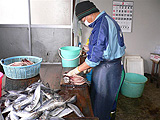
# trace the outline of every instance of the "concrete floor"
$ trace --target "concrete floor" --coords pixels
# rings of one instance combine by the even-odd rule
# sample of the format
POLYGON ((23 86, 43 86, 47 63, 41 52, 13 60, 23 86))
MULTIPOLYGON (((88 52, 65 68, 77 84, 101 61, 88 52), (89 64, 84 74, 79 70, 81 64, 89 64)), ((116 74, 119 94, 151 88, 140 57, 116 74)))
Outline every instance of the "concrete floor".
MULTIPOLYGON (((120 92, 117 105, 116 120, 160 120, 160 88, 156 88, 156 84, 154 83, 150 83, 150 81, 147 81, 144 88, 143 95, 139 98, 130 98, 123 96, 120 92)), ((59 88, 61 70, 61 66, 53 65, 42 65, 41 68, 40 74, 41 78, 43 81, 47 81, 52 84, 49 85, 54 88, 59 88), (52 77, 55 76, 56 74, 56 77, 52 77), (48 71, 50 72, 47 72, 48 71)), ((4 87, 5 76, 3 78, 3 85, 4 87)))
POLYGON ((156 88, 156 84, 149 81, 147 81, 145 85, 144 92, 143 90, 143 95, 139 98, 130 98, 123 96, 120 92, 117 106, 116 120, 160 120, 160 88, 156 88))

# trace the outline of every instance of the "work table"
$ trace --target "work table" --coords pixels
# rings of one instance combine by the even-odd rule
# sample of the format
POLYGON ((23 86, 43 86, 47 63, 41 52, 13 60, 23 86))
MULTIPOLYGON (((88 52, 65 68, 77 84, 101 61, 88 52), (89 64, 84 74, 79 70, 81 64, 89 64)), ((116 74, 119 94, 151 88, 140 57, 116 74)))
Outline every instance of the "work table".
MULTIPOLYGON (((74 68, 70 68, 66 67, 67 68, 62 68, 62 75, 60 84, 61 88, 60 94, 63 96, 64 94, 64 97, 76 95, 77 96, 77 100, 75 104, 76 105, 78 106, 81 111, 84 115, 85 117, 82 119, 89 120, 98 120, 98 118, 94 117, 92 108, 91 103, 91 101, 89 93, 89 87, 86 83, 82 85, 73 85, 66 83, 64 83, 63 76, 63 74, 73 69, 74 68)), ((73 120, 74 117, 76 117, 75 119, 79 120, 81 118, 77 118, 77 117, 74 113, 69 115, 66 118, 70 120, 73 120)))
MULTIPOLYGON (((91 102, 89 92, 89 86, 87 84, 81 85, 74 85, 74 88, 73 85, 67 85, 63 83, 62 78, 64 72, 68 72, 70 70, 74 68, 62 68, 61 65, 43 65, 41 66, 40 75, 40 79, 45 83, 49 83, 50 87, 53 89, 58 88, 62 90, 58 93, 65 99, 67 99, 67 97, 71 97, 75 95, 77 96, 77 100, 75 104, 81 110, 85 117, 81 118, 76 115, 77 114, 72 113, 64 118, 67 120, 98 120, 98 118, 94 117, 91 105, 91 102)), ((6 76, 4 75, 2 82, 3 80, 3 82, 2 86, 4 87, 6 76)), ((2 94, 4 94, 3 92, 2 94)))

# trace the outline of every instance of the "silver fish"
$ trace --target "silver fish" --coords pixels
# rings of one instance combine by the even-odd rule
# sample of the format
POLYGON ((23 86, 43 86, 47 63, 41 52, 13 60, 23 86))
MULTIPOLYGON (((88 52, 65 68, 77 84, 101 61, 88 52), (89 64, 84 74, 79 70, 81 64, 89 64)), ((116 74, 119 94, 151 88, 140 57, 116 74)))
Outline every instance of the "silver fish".
POLYGON ((13 105, 12 103, 11 105, 10 105, 3 110, 2 113, 3 114, 11 111, 14 110, 13 105))
POLYGON ((4 120, 4 116, 3 118, 2 113, 0 109, 0 120, 4 120))
POLYGON ((36 112, 38 111, 34 112, 31 113, 31 114, 20 119, 18 120, 34 120, 40 116, 43 112, 38 112, 40 111, 36 112))
POLYGON ((39 84, 34 93, 34 94, 31 104, 26 107, 25 109, 26 111, 30 111, 34 109, 38 103, 40 98, 40 96, 41 86, 39 84))
POLYGON ((19 118, 15 113, 15 111, 11 111, 10 114, 10 119, 13 120, 19 120, 19 118))
POLYGON ((61 117, 60 118, 65 116, 73 112, 73 110, 69 108, 65 108, 64 110, 57 115, 57 117, 61 117))
POLYGON ((65 105, 61 107, 58 107, 49 113, 49 116, 55 117, 56 116, 65 109, 66 105, 65 105))
POLYGON ((67 101, 67 103, 75 103, 77 99, 77 96, 75 94, 72 98, 67 101))
POLYGON ((47 93, 42 90, 42 93, 49 99, 51 99, 55 96, 51 95, 53 94, 47 93))
POLYGON ((25 90, 26 91, 28 91, 28 94, 35 90, 40 83, 41 82, 36 82, 28 86, 25 90))
POLYGON ((49 118, 49 120, 65 120, 65 119, 58 117, 53 117, 49 118))
POLYGON ((41 103, 39 101, 38 103, 34 109, 31 111, 36 111, 41 105, 41 103))
POLYGON ((39 100, 40 104, 42 104, 44 100, 45 96, 44 98, 42 91, 40 91, 40 99, 39 100))
POLYGON ((69 107, 75 112, 77 116, 81 117, 85 117, 84 116, 77 106, 73 104, 69 103, 67 104, 68 106, 69 107))
POLYGON ((14 101, 16 99, 18 99, 16 98, 20 95, 8 95, 6 98, 12 101, 14 101))
POLYGON ((75 96, 73 96, 73 97, 65 101, 55 100, 57 99, 52 99, 47 103, 41 106, 38 110, 38 111, 51 110, 56 109, 54 108, 60 107, 64 105, 68 102, 72 102, 70 101, 74 100, 75 96))
POLYGON ((23 95, 19 96, 16 100, 15 98, 14 103, 16 103, 26 99, 27 97, 27 95, 23 95))
POLYGON ((80 116, 82 116, 84 115, 79 112, 81 112, 77 106, 77 108, 71 103, 75 103, 77 98, 78 97, 74 96, 66 100, 65 100, 56 92, 60 90, 52 90, 48 87, 47 87, 40 82, 37 82, 32 84, 23 91, 9 91, 8 93, 1 97, 0 102, 1 103, 5 103, 5 104, 7 107, 3 110, 2 114, 9 112, 7 117, 5 118, 9 120, 11 119, 16 120, 45 120, 43 119, 50 120, 64 120, 62 117, 69 114, 74 111, 76 113, 80 116))
POLYGON ((46 120, 48 116, 48 115, 50 112, 51 111, 46 111, 48 110, 44 111, 42 115, 40 116, 39 120, 46 120))
POLYGON ((4 103, 5 107, 8 107, 11 103, 11 101, 7 98, 4 103))
POLYGON ((41 108, 37 110, 39 111, 50 110, 56 109, 54 108, 59 107, 65 104, 67 102, 57 102, 54 101, 50 102, 50 103, 45 105, 41 107, 39 107, 41 108))
POLYGON ((40 82, 36 82, 32 84, 25 89, 25 91, 29 91, 29 93, 36 89, 39 84, 41 87, 41 89, 45 89, 49 90, 51 89, 47 87, 40 82))
POLYGON ((24 91, 12 90, 10 91, 5 91, 8 93, 12 95, 18 95, 24 91))
POLYGON ((30 112, 22 110, 18 110, 20 111, 15 112, 16 115, 20 117, 23 117, 31 115, 30 114, 30 112))
POLYGON ((26 105, 30 104, 33 98, 33 94, 32 94, 28 96, 26 96, 28 97, 24 100, 20 102, 18 102, 14 104, 13 103, 13 107, 17 110, 20 110, 26 105))

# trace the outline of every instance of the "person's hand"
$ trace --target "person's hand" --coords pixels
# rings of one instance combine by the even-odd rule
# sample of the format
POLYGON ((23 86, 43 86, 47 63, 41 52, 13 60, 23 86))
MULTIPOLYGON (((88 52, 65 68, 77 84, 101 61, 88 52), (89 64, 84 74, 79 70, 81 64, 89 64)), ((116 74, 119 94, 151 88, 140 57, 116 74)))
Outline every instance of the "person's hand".
POLYGON ((79 74, 81 72, 77 66, 76 68, 70 71, 65 75, 70 76, 71 76, 79 74))
POLYGON ((92 69, 93 68, 88 68, 88 69, 83 71, 84 75, 85 74, 89 73, 92 69))
POLYGON ((84 50, 89 51, 89 49, 88 45, 83 45, 84 50))

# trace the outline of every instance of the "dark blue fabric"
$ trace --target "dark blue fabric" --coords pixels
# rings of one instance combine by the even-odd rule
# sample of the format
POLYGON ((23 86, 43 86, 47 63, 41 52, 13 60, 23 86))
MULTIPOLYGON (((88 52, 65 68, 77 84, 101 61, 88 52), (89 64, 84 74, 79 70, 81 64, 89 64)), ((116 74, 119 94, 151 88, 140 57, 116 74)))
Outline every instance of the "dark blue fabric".
MULTIPOLYGON (((111 53, 114 49, 114 51, 118 51, 119 50, 118 48, 114 48, 115 46, 115 44, 119 44, 120 47, 122 47, 124 46, 124 42, 123 33, 121 31, 120 27, 116 21, 112 18, 105 12, 97 18, 93 23, 88 26, 92 28, 94 28, 93 29, 90 36, 89 41, 89 51, 87 53, 88 56, 87 57, 89 61, 97 63, 103 60, 104 54, 104 53, 109 44, 110 46, 111 53), (109 22, 108 21, 106 17, 107 17, 112 21, 113 21, 111 24, 116 27, 116 31, 115 33, 113 32, 112 34, 116 34, 117 36, 115 38, 111 39, 109 39, 109 31, 114 31, 113 29, 109 29, 109 22), (112 43, 113 39, 115 39, 118 41, 114 43, 112 43), (116 49, 118 50, 115 50, 116 49)), ((118 56, 114 56, 115 58, 118 56)), ((110 57, 109 55, 108 57, 110 57)), ((120 55, 119 57, 121 57, 120 55)))
POLYGON ((110 118, 110 113, 112 109, 120 84, 121 80, 121 74, 122 70, 121 65, 121 58, 110 61, 103 61, 97 66, 93 69, 92 79, 91 84, 91 99, 93 111, 95 116, 99 118, 101 120, 109 120, 110 118))
POLYGON ((103 60, 103 57, 102 59, 104 52, 104 51, 108 45, 108 23, 106 18, 105 20, 105 17, 106 13, 104 13, 94 21, 90 26, 91 27, 93 27, 93 29, 90 36, 89 41, 89 51, 87 52, 88 56, 88 60, 92 61, 93 62, 98 62, 103 60), (93 48, 94 46, 94 50, 93 48))

